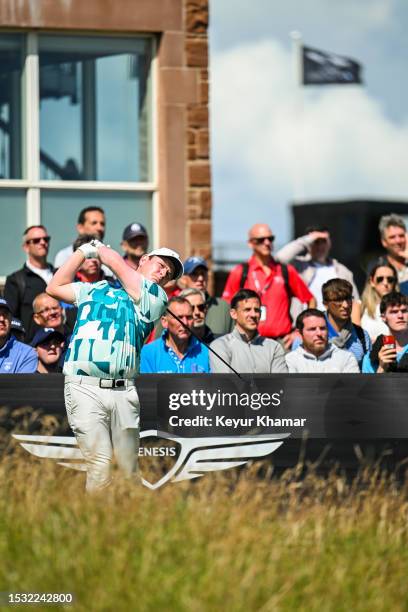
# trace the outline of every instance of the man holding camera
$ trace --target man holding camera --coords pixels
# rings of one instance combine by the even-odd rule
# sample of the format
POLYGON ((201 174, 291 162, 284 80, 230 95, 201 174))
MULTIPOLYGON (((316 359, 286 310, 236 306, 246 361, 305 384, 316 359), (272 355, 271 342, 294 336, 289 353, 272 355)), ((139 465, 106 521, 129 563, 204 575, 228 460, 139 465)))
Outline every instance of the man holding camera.
POLYGON ((364 358, 362 368, 362 373, 408 372, 408 297, 398 292, 392 292, 383 297, 380 304, 380 312, 383 320, 389 328, 390 335, 379 335, 370 352, 364 358))

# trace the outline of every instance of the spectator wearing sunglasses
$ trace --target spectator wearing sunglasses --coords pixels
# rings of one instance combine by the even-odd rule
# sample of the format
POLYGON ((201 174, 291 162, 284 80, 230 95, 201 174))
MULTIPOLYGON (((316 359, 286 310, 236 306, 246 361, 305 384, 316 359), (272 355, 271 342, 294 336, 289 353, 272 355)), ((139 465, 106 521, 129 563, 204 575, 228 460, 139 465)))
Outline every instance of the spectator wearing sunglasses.
POLYGON ((26 331, 26 340, 30 342, 35 332, 32 303, 35 297, 44 291, 55 271, 53 267, 47 260, 50 242, 50 238, 44 225, 35 225, 28 228, 24 231, 22 248, 28 257, 23 267, 7 277, 4 292, 4 296, 11 309, 13 316, 21 320, 26 331))
MULTIPOLYGON (((345 266, 335 259, 330 257, 331 245, 331 239, 329 229, 325 226, 308 226, 305 235, 287 244, 276 253, 276 259, 283 263, 291 263, 295 268, 315 298, 318 309, 323 310, 322 288, 324 283, 334 278, 341 278, 351 283, 353 290, 354 301, 352 307, 352 318, 357 324, 360 319, 360 309, 359 294, 354 281, 353 273, 345 266)), ((291 311, 294 318, 305 308, 297 303, 291 311)))
POLYGON ((358 325, 353 323, 351 318, 353 298, 353 287, 351 283, 343 279, 331 279, 324 284, 322 288, 323 303, 327 312, 327 323, 330 342, 339 348, 346 350, 352 353, 356 359, 360 368, 365 354, 370 351, 372 347, 370 338, 367 332, 358 325))
POLYGON ((259 334, 264 337, 270 338, 280 341, 285 350, 289 350, 294 338, 293 327, 290 312, 291 298, 296 297, 301 302, 311 307, 315 307, 315 299, 293 266, 282 264, 273 258, 272 251, 275 238, 269 226, 265 224, 256 224, 249 230, 248 245, 253 253, 248 262, 236 266, 229 274, 222 297, 229 302, 240 289, 244 288, 256 291, 261 299, 261 315, 259 327, 259 334))
POLYGON ((191 305, 193 309, 193 322, 192 329, 199 338, 208 344, 212 342, 215 338, 214 334, 210 328, 206 323, 206 315, 208 311, 208 305, 206 301, 206 296, 203 290, 192 288, 186 288, 179 295, 179 297, 185 298, 191 305))
POLYGON ((228 333, 233 330, 233 322, 230 316, 230 311, 229 304, 223 299, 213 296, 208 293, 208 278, 209 274, 208 265, 203 257, 193 256, 184 261, 184 275, 181 280, 185 288, 191 288, 198 289, 204 292, 207 306, 206 319, 207 324, 215 335, 220 335, 228 333))
POLYGON ((374 266, 367 280, 362 294, 361 311, 361 325, 369 334, 373 343, 380 334, 389 334, 388 328, 380 312, 380 303, 382 298, 388 294, 399 290, 398 278, 396 270, 391 264, 387 263, 381 264, 381 263, 374 266))

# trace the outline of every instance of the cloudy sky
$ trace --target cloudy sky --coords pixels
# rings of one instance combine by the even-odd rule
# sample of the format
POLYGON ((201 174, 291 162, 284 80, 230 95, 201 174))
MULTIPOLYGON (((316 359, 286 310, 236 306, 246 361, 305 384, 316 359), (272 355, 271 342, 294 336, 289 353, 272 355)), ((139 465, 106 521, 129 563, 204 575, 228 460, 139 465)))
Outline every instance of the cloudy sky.
POLYGON ((286 0, 210 0, 211 113, 215 256, 220 253, 216 246, 223 242, 233 253, 233 241, 244 241, 249 224, 260 221, 269 223, 276 234, 278 246, 291 237, 291 218, 289 204, 294 198, 303 201, 356 197, 383 198, 408 201, 408 4, 406 0, 286 0), (363 65, 364 85, 330 85, 299 88, 296 82, 290 32, 294 30, 300 31, 306 45, 353 58, 363 65))

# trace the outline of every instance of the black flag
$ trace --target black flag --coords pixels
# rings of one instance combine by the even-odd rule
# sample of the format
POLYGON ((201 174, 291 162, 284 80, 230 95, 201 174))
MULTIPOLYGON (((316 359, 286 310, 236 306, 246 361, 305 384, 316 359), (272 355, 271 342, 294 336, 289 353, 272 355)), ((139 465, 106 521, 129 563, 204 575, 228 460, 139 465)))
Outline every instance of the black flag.
POLYGON ((321 51, 310 47, 302 46, 303 70, 303 85, 342 84, 361 84, 361 65, 353 59, 332 53, 321 51))

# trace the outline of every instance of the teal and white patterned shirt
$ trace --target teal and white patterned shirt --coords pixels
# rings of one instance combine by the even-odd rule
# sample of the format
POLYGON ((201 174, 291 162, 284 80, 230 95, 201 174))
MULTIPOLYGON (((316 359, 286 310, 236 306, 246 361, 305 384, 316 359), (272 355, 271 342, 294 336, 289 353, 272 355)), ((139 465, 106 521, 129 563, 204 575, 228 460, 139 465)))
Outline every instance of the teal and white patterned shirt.
POLYGON ((138 302, 132 299, 123 288, 112 288, 106 280, 94 284, 86 283, 72 283, 75 294, 75 304, 78 308, 77 319, 66 356, 63 371, 65 375, 87 375, 102 378, 132 378, 139 373, 140 353, 145 339, 153 328, 154 323, 163 313, 167 305, 167 296, 163 289, 155 283, 143 278, 141 288, 141 296, 138 302))

